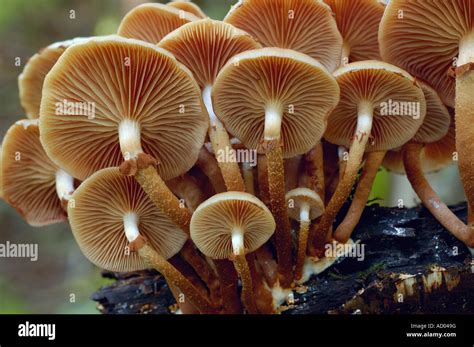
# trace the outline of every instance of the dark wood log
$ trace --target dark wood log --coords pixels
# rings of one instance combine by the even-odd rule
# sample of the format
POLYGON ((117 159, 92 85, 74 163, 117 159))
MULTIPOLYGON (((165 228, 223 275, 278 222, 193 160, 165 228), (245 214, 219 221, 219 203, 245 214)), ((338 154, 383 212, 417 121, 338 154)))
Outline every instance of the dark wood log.
MULTIPOLYGON (((321 274, 310 279, 304 287, 300 287, 295 294, 295 302, 282 314, 316 314, 393 313, 474 313, 474 275, 472 271, 472 259, 469 250, 448 232, 423 208, 404 209, 388 208, 373 205, 367 207, 359 224, 353 235, 353 239, 365 245, 363 262, 354 257, 342 259, 321 274)), ((168 314, 174 301, 163 278, 153 270, 135 273, 121 274, 106 272, 102 276, 117 279, 115 283, 104 287, 92 295, 92 299, 98 302, 99 311, 106 314, 139 313, 168 314)), ((465 204, 452 207, 455 213, 465 220, 467 211, 465 204)))

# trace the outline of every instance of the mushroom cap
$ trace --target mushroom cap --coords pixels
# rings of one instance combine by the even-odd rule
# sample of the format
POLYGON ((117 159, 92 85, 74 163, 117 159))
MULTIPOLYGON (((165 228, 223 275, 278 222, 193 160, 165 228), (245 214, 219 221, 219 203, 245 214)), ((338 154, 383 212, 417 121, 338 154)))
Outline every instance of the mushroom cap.
POLYGON ((145 3, 134 8, 126 14, 122 20, 118 29, 117 34, 123 37, 137 39, 151 43, 156 45, 164 36, 183 25, 192 21, 200 19, 193 14, 179 9, 172 6, 156 3, 145 3))
POLYGON ((324 0, 331 8, 335 15, 337 26, 343 38, 343 44, 350 48, 350 61, 373 60, 381 60, 378 41, 378 28, 384 12, 385 6, 378 0, 324 0))
MULTIPOLYGON (((358 113, 358 105, 362 102, 370 102, 373 107, 373 121, 371 137, 366 146, 366 151, 383 151, 399 147, 411 140, 423 122, 426 112, 426 102, 422 89, 408 73, 397 67, 380 61, 363 61, 348 64, 334 73, 340 88, 340 102, 329 117, 325 138, 332 143, 349 148, 354 137, 357 125, 358 113), (419 107, 419 115, 415 115, 413 110, 413 115, 398 115, 390 114, 381 116, 381 110, 386 109, 390 111, 389 106, 391 101, 400 102, 412 102, 416 104, 403 104, 419 107)), ((399 108, 399 112, 405 109, 399 108)))
POLYGON ((417 79, 417 82, 423 91, 426 102, 426 114, 423 122, 413 138, 412 141, 424 143, 429 143, 437 141, 443 138, 448 132, 451 121, 451 116, 446 106, 444 105, 437 92, 426 83, 417 79))
POLYGON ((167 5, 192 14, 200 18, 207 18, 207 15, 201 10, 199 6, 188 0, 174 0, 168 3, 167 4, 167 5))
POLYGON ((296 188, 287 192, 285 197, 288 204, 292 201, 292 207, 288 207, 288 211, 289 217, 295 220, 300 221, 300 211, 301 205, 305 203, 309 204, 310 209, 309 214, 310 220, 313 220, 321 216, 325 209, 324 204, 322 200, 318 194, 312 190, 307 188, 296 188))
MULTIPOLYGON (((448 132, 444 137, 437 141, 425 144, 420 154, 421 169, 426 173, 430 173, 438 171, 448 166, 453 164, 453 156, 456 151, 455 136, 455 126, 454 117, 452 116, 448 132)), ((397 150, 395 151, 388 151, 384 158, 383 165, 388 171, 399 174, 406 174, 403 162, 403 154, 401 150, 397 150)))
POLYGON ((180 251, 187 239, 187 235, 161 212, 154 204, 133 177, 121 175, 118 168, 106 168, 95 173, 80 185, 73 195, 74 205, 69 204, 68 213, 72 232, 83 254, 93 263, 99 267, 111 271, 136 271, 148 268, 143 259, 135 252, 126 253, 129 244, 124 229, 124 216, 133 212, 138 218, 138 227, 140 234, 146 238, 153 249, 166 259, 171 257, 180 251))
POLYGON ((9 204, 14 207, 26 222, 33 226, 42 226, 65 221, 68 217, 62 207, 56 191, 56 174, 59 169, 47 156, 40 142, 39 134, 38 119, 28 120, 19 120, 10 127, 3 139, 1 161, 1 182, 3 199, 9 204))
POLYGON ((380 25, 379 40, 381 54, 384 60, 403 68, 413 75, 426 81, 439 93, 444 103, 450 107, 454 107, 455 91, 455 79, 448 75, 448 71, 452 68, 459 51, 459 46, 464 36, 471 32, 474 27, 474 7, 471 0, 416 1, 398 0, 391 0, 387 7, 380 25), (398 18, 402 15, 402 19, 398 18))
POLYGON ((41 50, 30 58, 26 64, 22 72, 18 77, 18 81, 20 102, 28 118, 32 119, 39 118, 41 98, 44 79, 47 74, 65 50, 72 44, 86 40, 86 38, 76 38, 70 40, 54 43, 41 50))
POLYGON ((174 54, 177 59, 188 67, 193 73, 201 88, 213 84, 217 75, 221 69, 232 57, 241 52, 253 49, 260 48, 260 45, 247 33, 227 23, 210 19, 203 19, 182 26, 165 37, 158 45, 163 48, 174 54))
POLYGON ((246 31, 264 46, 286 48, 304 53, 319 61, 332 73, 339 65, 342 46, 342 38, 339 32, 330 7, 318 0, 239 0, 223 20, 246 31))
POLYGON ((333 76, 316 60, 304 54, 295 51, 278 48, 264 48, 256 50, 247 51, 240 54, 226 64, 219 74, 214 85, 212 99, 217 116, 222 120, 226 128, 231 134, 240 139, 247 148, 256 149, 264 136, 265 111, 266 107, 280 107, 283 112, 283 116, 281 128, 281 138, 283 146, 283 154, 286 158, 305 153, 315 146, 321 138, 325 130, 327 117, 337 104, 339 100, 339 88, 333 76), (238 60, 238 64, 233 63, 238 60))
POLYGON ((194 213, 191 220, 190 229, 191 237, 193 241, 203 254, 214 259, 227 259, 231 257, 233 253, 232 240, 232 232, 238 227, 244 234, 244 246, 247 253, 253 252, 266 242, 272 235, 276 226, 274 219, 271 213, 264 203, 254 196, 248 193, 240 192, 227 192, 214 195, 199 206, 194 213))
POLYGON ((120 166, 124 159, 119 145, 118 126, 123 120, 132 120, 140 124, 141 144, 144 151, 159 161, 158 172, 165 181, 186 172, 194 165, 204 141, 208 126, 208 118, 203 108, 200 90, 190 71, 181 64, 169 53, 153 45, 136 40, 110 36, 91 39, 86 42, 73 45, 63 54, 45 79, 40 115, 41 140, 47 153, 57 164, 75 177, 84 180, 94 172, 105 167, 120 166), (93 106, 93 114, 90 118, 77 106, 70 112, 57 112, 64 100, 75 105, 93 106))

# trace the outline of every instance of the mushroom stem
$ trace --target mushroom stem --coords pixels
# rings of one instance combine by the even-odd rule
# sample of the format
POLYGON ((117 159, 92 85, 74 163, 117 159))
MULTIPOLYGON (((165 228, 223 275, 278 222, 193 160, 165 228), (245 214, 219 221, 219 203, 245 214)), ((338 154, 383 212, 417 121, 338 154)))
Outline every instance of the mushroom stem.
POLYGON ((198 160, 196 164, 209 179, 216 193, 221 193, 226 191, 226 187, 219 167, 217 161, 211 154, 204 145, 199 152, 198 160))
MULTIPOLYGON (((179 200, 167 186, 154 167, 150 165, 145 168, 138 168, 135 174, 135 178, 142 188, 159 209, 169 217, 173 222, 184 230, 189 235, 189 226, 191 214, 187 208, 181 204, 179 200)), ((141 145, 140 125, 136 121, 130 120, 123 120, 118 126, 120 148, 125 160, 130 160, 137 159, 139 155, 143 153, 141 145)))
POLYGON ((223 156, 224 160, 218 160, 218 164, 228 191, 245 191, 245 187, 237 161, 230 161, 226 160, 228 153, 233 150, 228 134, 222 122, 217 117, 214 112, 211 96, 212 86, 208 85, 203 90, 202 95, 203 101, 209 115, 210 123, 208 133, 214 153, 217 158, 223 156))
POLYGON ((257 314, 258 312, 255 301, 254 302, 253 292, 252 279, 249 267, 245 257, 244 240, 244 235, 242 231, 238 229, 234 229, 232 233, 232 240, 233 254, 235 258, 234 262, 237 272, 241 278, 242 284, 242 301, 249 314, 257 314))
POLYGON ((66 202, 66 206, 69 199, 70 201, 71 196, 75 189, 74 186, 74 178, 64 171, 64 170, 60 169, 56 172, 56 190, 58 197, 62 202, 66 202))
POLYGON ((244 181, 246 189, 246 192, 251 193, 249 194, 255 195, 254 180, 253 169, 250 163, 246 162, 245 162, 243 163, 242 164, 242 169, 244 181))
POLYGON ((358 106, 358 117, 356 131, 350 147, 348 160, 345 166, 345 170, 339 182, 335 192, 328 204, 324 213, 321 218, 320 222, 316 228, 315 235, 315 246, 317 250, 323 250, 325 243, 329 240, 328 234, 335 218, 340 209, 347 199, 355 182, 360 164, 362 161, 366 145, 371 132, 373 120, 373 107, 371 103, 367 102, 361 102, 358 106))
POLYGON ((238 294, 238 276, 234 266, 233 266, 232 262, 226 259, 215 259, 214 262, 221 286, 221 295, 223 299, 223 304, 225 313, 230 314, 238 314, 242 313, 242 306, 238 294))
POLYGON ((270 202, 270 208, 276 223, 276 229, 275 233, 278 264, 281 278, 280 284, 285 288, 289 288, 293 279, 292 266, 293 268, 291 227, 286 206, 285 191, 284 166, 282 147, 280 135, 282 120, 282 112, 273 106, 267 108, 265 112, 265 117, 264 136, 268 169, 268 182, 270 202))
POLYGON ((378 170, 382 164, 386 151, 368 152, 364 167, 349 209, 343 220, 339 225, 334 233, 334 237, 338 242, 346 243, 349 239, 354 229, 358 223, 363 212, 371 191, 373 183, 377 174, 378 170))
POLYGON ((191 302, 201 313, 214 313, 214 310, 208 299, 202 296, 198 289, 194 287, 192 283, 185 277, 164 258, 160 255, 151 247, 144 240, 139 231, 139 222, 137 214, 130 212, 123 216, 124 231, 127 239, 130 243, 134 243, 137 247, 138 253, 144 260, 147 264, 151 266, 161 273, 169 284, 178 288, 191 302))
POLYGON ((441 224, 457 238, 463 242, 469 247, 474 247, 474 231, 472 227, 465 224, 446 206, 429 184, 425 177, 421 167, 420 154, 424 144, 416 143, 409 143, 404 146, 403 153, 404 164, 407 177, 418 196, 424 205, 441 224))
POLYGON ((467 71, 457 75, 456 80, 455 116, 456 136, 456 148, 459 154, 458 162, 460 174, 468 202, 470 207, 474 208, 474 177, 472 169, 472 153, 474 153, 474 143, 472 135, 472 128, 470 125, 474 117, 474 100, 472 96, 472 92, 474 84, 474 31, 473 31, 461 41, 460 46, 459 55, 457 61, 457 68, 468 67, 467 71))
POLYGON ((295 273, 295 277, 297 280, 302 277, 303 269, 306 257, 307 243, 310 224, 311 222, 309 217, 310 207, 309 203, 303 202, 300 207, 300 228, 298 238, 298 250, 296 266, 295 273))
POLYGON ((348 64, 350 62, 349 60, 351 49, 347 42, 344 42, 342 48, 341 56, 341 60, 340 65, 341 67, 348 64))

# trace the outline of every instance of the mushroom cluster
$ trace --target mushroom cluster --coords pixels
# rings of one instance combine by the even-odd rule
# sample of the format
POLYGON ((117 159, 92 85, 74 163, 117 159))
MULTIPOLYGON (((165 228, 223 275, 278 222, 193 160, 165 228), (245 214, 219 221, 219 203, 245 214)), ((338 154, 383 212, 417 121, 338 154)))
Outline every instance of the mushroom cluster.
POLYGON ((469 129, 474 110, 474 3, 470 0, 391 0, 387 6, 376 0, 239 0, 222 21, 212 20, 194 3, 181 0, 164 4, 144 3, 125 14, 116 35, 75 39, 56 43, 38 52, 28 62, 19 78, 20 99, 27 118, 12 125, 3 139, 0 160, 0 196, 34 226, 69 221, 74 238, 85 256, 95 265, 111 271, 138 271, 153 267, 164 276, 182 313, 270 314, 283 311, 292 298, 294 289, 335 262, 336 258, 325 251, 330 243, 353 245, 350 235, 360 220, 379 167, 406 175, 423 203, 446 229, 470 247, 474 247, 474 213, 467 224, 457 218, 434 192, 423 174, 440 169, 458 159, 471 213, 474 202, 473 142, 469 129), (334 221, 355 187, 349 210, 333 228, 334 221))

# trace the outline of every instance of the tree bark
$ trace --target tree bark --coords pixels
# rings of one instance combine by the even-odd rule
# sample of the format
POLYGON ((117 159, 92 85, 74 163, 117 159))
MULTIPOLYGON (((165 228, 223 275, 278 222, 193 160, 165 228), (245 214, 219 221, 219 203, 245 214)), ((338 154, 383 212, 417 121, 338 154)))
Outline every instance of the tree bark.
MULTIPOLYGON (((296 288, 294 304, 288 306, 284 314, 328 314, 387 313, 474 313, 474 278, 472 258, 468 249, 441 226, 424 208, 402 209, 381 207, 373 205, 366 208, 359 224, 352 236, 353 241, 359 240, 364 247, 364 258, 362 262, 355 257, 341 259, 319 276, 314 276, 303 286, 296 288)), ((98 302, 98 310, 105 314, 145 313, 168 314, 175 309, 174 300, 164 280, 156 271, 144 271, 135 273, 121 274, 106 272, 102 276, 117 280, 112 284, 104 287, 92 295, 92 299, 98 302)), ((453 211, 465 221, 468 210, 465 204, 451 207, 453 211)), ((340 215, 343 216, 347 209, 347 203, 340 215)))

